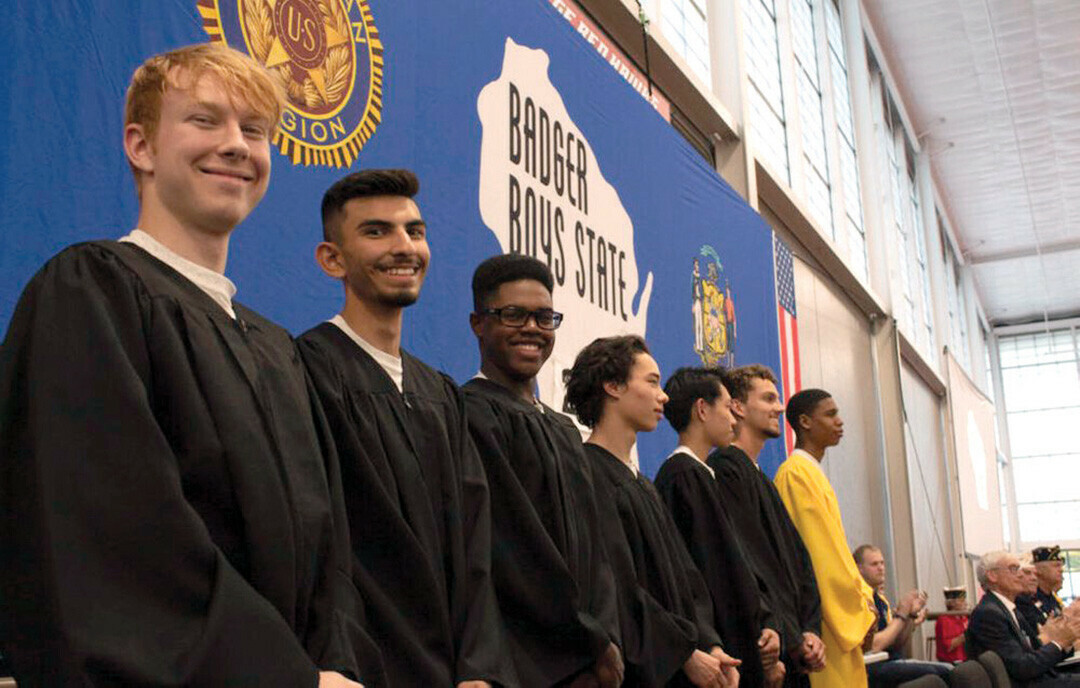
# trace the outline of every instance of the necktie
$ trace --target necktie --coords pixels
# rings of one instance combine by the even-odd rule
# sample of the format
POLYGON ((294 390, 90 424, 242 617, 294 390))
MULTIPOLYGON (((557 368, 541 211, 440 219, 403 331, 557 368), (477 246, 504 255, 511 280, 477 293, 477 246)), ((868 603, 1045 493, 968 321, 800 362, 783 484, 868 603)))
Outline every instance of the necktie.
POLYGON ((1031 650, 1035 649, 1032 644, 1031 637, 1037 637, 1037 633, 1033 632, 1029 634, 1029 625, 1026 620, 1021 616, 1012 611, 1010 614, 1012 617, 1015 625, 1019 631, 1021 642, 1025 649, 1031 650))

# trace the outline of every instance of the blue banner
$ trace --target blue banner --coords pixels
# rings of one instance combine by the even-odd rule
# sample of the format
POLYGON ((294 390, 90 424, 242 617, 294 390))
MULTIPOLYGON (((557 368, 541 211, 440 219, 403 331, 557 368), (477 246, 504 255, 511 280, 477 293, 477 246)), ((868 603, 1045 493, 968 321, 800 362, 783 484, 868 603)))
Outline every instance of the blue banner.
MULTIPOLYGON (((681 365, 763 363, 780 372, 772 232, 764 222, 546 0, 461 0, 450 3, 337 0, 177 0, 170 2, 57 2, 19 2, 9 13, 9 31, 0 53, 6 66, 0 127, 3 133, 0 252, 0 322, 5 328, 23 286, 44 261, 68 243, 121 236, 134 226, 138 202, 121 146, 124 92, 131 72, 149 55, 192 42, 219 40, 253 55, 278 74, 290 97, 275 146, 273 177, 265 200, 234 234, 227 274, 239 285, 237 299, 298 333, 339 311, 342 288, 318 270, 312 255, 321 235, 319 206, 324 189, 348 171, 369 167, 409 167, 423 183, 417 199, 429 227, 432 261, 420 301, 406 312, 404 347, 462 382, 478 370, 478 353, 468 325, 471 271, 481 259, 503 250, 530 253, 550 263, 556 275, 555 307, 567 313, 554 355, 539 379, 544 400, 561 404, 561 377, 581 345, 600 335, 636 331, 647 338, 665 376, 681 365)), ((651 476, 676 443, 674 433, 664 424, 638 444, 642 468, 651 476)), ((769 442, 760 460, 770 474, 782 458, 782 444, 769 442)))

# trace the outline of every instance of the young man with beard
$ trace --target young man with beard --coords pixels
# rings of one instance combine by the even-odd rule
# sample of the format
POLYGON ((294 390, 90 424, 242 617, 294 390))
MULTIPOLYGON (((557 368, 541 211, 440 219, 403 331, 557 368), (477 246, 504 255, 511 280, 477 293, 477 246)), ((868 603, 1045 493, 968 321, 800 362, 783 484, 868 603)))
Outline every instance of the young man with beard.
POLYGON ((591 470, 585 457, 580 433, 571 420, 539 401, 536 395, 536 376, 551 353, 562 314, 553 310, 551 269, 529 256, 506 254, 487 259, 477 267, 472 282, 474 309, 469 322, 480 346, 480 372, 463 387, 470 430, 485 468, 491 490, 493 535, 492 573, 518 677, 523 686, 545 687, 554 685, 617 687, 623 678, 622 656, 614 641, 618 636, 614 579, 604 551, 591 470))
POLYGON ((822 637, 826 647, 826 664, 823 671, 811 676, 813 688, 854 688, 867 685, 867 672, 862 650, 875 629, 874 592, 863 578, 850 553, 835 492, 820 465, 827 449, 838 444, 843 434, 843 424, 835 400, 825 390, 807 389, 792 395, 787 404, 787 418, 796 435, 796 447, 792 454, 778 469, 774 483, 811 557, 821 599, 822 619, 822 637))
POLYGON ((503 631, 491 579, 489 494, 483 468, 467 431, 463 394, 451 380, 408 354, 400 346, 404 309, 417 300, 430 259, 424 220, 414 199, 420 187, 416 176, 405 170, 369 170, 344 176, 325 193, 322 204, 324 239, 315 250, 319 267, 344 285, 345 303, 340 314, 300 336, 298 343, 326 412, 340 458, 353 548, 354 581, 364 596, 367 626, 382 649, 391 685, 398 686, 480 686, 515 683, 504 654, 503 631))
POLYGON ((734 438, 735 419, 731 412, 731 399, 718 368, 679 368, 666 383, 664 389, 669 398, 663 413, 679 436, 679 445, 660 468, 655 483, 711 593, 715 622, 728 652, 743 662, 740 667, 741 686, 780 686, 784 680, 785 666, 779 659, 780 639, 773 620, 762 605, 756 579, 747 564, 733 532, 733 527, 721 505, 714 472, 705 461, 714 448, 728 446, 734 438))
POLYGON ((348 539, 336 456, 326 449, 328 432, 289 333, 234 300, 235 287, 225 274, 230 234, 263 198, 271 172, 270 142, 283 106, 280 88, 270 74, 247 56, 225 47, 202 43, 153 57, 137 69, 128 88, 123 142, 139 196, 138 227, 119 241, 95 241, 71 247, 50 261, 29 284, 16 310, 0 358, 0 524, 0 638, 19 685, 201 685, 358 686, 343 675, 384 686, 377 650, 360 630, 357 594, 349 579, 348 539))
POLYGON ((768 607, 779 627, 786 670, 785 686, 809 686, 808 673, 824 667, 824 648, 820 636, 820 599, 810 557, 773 484, 758 467, 757 458, 766 441, 780 437, 780 418, 784 409, 776 387, 776 378, 768 368, 760 365, 748 365, 728 371, 724 383, 731 395, 733 414, 737 420, 735 438, 729 447, 715 451, 708 457, 708 465, 714 469, 723 508, 734 526, 736 535, 768 607))
POLYGON ((594 473, 604 539, 618 586, 619 622, 626 659, 626 686, 738 686, 737 661, 725 654, 715 627, 709 593, 656 489, 639 471, 632 455, 638 432, 652 432, 661 417, 667 397, 660 385, 660 372, 642 338, 628 335, 596 339, 578 354, 571 372, 565 396, 582 423, 593 429, 585 448, 594 473))

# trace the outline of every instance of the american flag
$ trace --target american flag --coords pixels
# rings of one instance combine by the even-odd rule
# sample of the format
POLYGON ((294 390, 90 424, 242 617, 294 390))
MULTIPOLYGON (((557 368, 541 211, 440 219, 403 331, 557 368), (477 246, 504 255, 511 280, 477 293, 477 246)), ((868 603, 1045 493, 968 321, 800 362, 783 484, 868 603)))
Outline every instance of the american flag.
MULTIPOLYGON (((799 357, 799 345, 796 312, 793 265, 793 259, 790 251, 781 239, 774 234, 774 263, 781 360, 781 369, 782 397, 786 403, 801 387, 801 381, 799 357)), ((787 453, 790 454, 794 447, 794 433, 790 426, 782 421, 786 428, 785 439, 787 453)))

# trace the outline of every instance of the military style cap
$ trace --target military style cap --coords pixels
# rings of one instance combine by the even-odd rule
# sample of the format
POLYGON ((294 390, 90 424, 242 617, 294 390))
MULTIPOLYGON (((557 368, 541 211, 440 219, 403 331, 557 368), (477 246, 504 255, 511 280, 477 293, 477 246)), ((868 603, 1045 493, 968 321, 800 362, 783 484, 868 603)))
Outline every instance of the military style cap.
POLYGON ((955 586, 951 587, 944 587, 943 591, 945 599, 957 599, 966 598, 966 588, 963 586, 955 586))
POLYGON ((1049 547, 1040 547, 1032 549, 1032 559, 1034 563, 1054 561, 1065 561, 1061 554, 1061 550, 1060 546, 1051 546, 1049 547))

